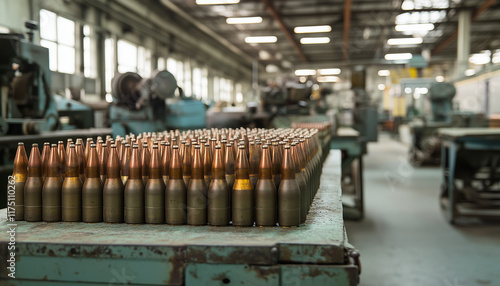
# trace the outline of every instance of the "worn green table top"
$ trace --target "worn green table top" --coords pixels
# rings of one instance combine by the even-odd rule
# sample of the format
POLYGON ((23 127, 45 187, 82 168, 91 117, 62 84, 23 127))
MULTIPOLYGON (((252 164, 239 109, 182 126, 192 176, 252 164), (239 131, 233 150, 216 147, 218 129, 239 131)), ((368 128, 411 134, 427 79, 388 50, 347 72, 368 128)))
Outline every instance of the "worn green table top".
MULTIPOLYGON (((16 243, 25 255, 31 254, 55 256, 87 255, 93 257, 108 256, 130 258, 139 257, 143 255, 125 249, 146 249, 144 255, 154 256, 161 249, 181 249, 188 261, 211 263, 241 263, 274 264, 278 262, 344 264, 344 249, 346 242, 342 213, 340 181, 340 151, 332 150, 324 165, 321 184, 305 224, 294 228, 266 227, 231 227, 191 226, 110 224, 106 223, 75 223, 17 222, 16 243)), ((8 241, 6 215, 6 209, 1 209, 0 214, 0 247, 5 248, 8 241)))
POLYGON ((359 132, 354 129, 350 127, 339 127, 334 137, 332 138, 339 137, 345 138, 347 137, 351 138, 355 138, 359 137, 359 132))
POLYGON ((496 137, 500 138, 500 128, 440 128, 438 130, 438 134, 443 137, 453 139, 461 137, 496 137))

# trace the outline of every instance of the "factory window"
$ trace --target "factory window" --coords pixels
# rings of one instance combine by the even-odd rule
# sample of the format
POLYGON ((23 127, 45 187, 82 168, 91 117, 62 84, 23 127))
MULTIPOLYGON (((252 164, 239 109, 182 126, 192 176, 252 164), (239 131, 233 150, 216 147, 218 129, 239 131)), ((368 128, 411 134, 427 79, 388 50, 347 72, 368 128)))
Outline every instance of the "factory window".
POLYGON ((111 87, 111 83, 113 76, 114 78, 115 70, 115 54, 114 43, 115 43, 113 38, 106 38, 105 41, 104 45, 105 45, 104 49, 105 57, 105 78, 106 100, 109 102, 113 101, 112 100, 111 95, 112 88, 111 87))
POLYGON ((88 24, 83 27, 83 39, 84 61, 84 76, 88 78, 96 78, 96 62, 94 57, 92 56, 96 54, 95 46, 95 42, 93 37, 91 37, 91 28, 88 24))
POLYGON ((192 91, 192 74, 191 66, 189 61, 185 61, 184 66, 184 92, 187 97, 191 97, 193 92, 192 91))
POLYGON ((139 74, 143 77, 149 77, 151 74, 151 52, 150 50, 140 46, 138 49, 138 56, 137 69, 139 74))
POLYGON ((219 87, 220 91, 220 100, 223 101, 231 102, 231 95, 233 90, 232 81, 228 79, 222 78, 220 78, 220 83, 219 87))
POLYGON ((184 72, 183 65, 182 61, 178 61, 172 58, 168 58, 167 61, 167 70, 174 75, 175 78, 177 82, 177 85, 184 89, 184 80, 183 82, 184 76, 184 72))
POLYGON ((213 100, 216 102, 220 101, 220 78, 216 76, 213 78, 214 88, 214 93, 213 100))
POLYGON ((208 70, 206 69, 202 69, 202 76, 201 81, 202 91, 201 95, 202 99, 208 100, 208 70))
POLYGON ((40 12, 40 35, 41 39, 40 44, 49 49, 49 66, 51 70, 66 73, 75 73, 75 64, 76 66, 75 57, 75 22, 65 18, 56 15, 55 13, 42 9, 40 12))
POLYGON ((241 83, 237 83, 236 86, 236 100, 239 104, 240 103, 243 101, 242 86, 241 83))
POLYGON ((163 57, 159 57, 157 61, 157 70, 165 70, 166 66, 165 59, 163 57))
POLYGON ((206 68, 200 69, 202 68, 194 68, 193 71, 193 92, 197 99, 208 99, 208 83, 207 70, 206 68))
POLYGON ((133 44, 123 40, 118 40, 117 44, 118 66, 118 72, 120 73, 133 72, 137 72, 137 46, 133 45, 133 44))
POLYGON ((197 99, 200 99, 201 97, 201 88, 202 90, 201 83, 201 69, 196 67, 196 68, 193 69, 193 93, 197 99))

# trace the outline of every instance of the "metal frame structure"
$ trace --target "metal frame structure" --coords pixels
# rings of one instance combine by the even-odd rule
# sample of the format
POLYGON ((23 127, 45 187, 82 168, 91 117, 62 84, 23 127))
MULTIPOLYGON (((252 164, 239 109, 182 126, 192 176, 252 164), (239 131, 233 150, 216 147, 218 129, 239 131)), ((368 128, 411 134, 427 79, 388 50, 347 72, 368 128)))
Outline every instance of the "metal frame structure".
POLYGON ((480 128, 442 128, 437 131, 442 140, 442 170, 443 180, 441 200, 441 204, 446 213, 447 219, 451 224, 457 223, 459 218, 464 217, 495 218, 500 217, 500 192, 497 187, 500 180, 500 139, 500 129, 480 128), (473 180, 480 183, 481 187, 466 183, 473 180))

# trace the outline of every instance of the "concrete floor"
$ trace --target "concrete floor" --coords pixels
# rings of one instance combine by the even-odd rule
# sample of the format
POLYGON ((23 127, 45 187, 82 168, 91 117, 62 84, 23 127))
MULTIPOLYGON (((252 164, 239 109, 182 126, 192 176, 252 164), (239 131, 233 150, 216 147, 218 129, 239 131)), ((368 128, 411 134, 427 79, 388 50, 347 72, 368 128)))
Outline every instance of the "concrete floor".
POLYGON ((347 221, 346 225, 349 241, 360 251, 362 267, 361 286, 435 286, 447 286, 500 285, 500 223, 485 224, 476 222, 468 225, 453 226, 447 223, 438 202, 441 171, 438 167, 427 167, 413 168, 406 161, 408 147, 383 135, 377 143, 370 143, 368 153, 364 158, 365 208, 365 219, 359 222, 347 221))

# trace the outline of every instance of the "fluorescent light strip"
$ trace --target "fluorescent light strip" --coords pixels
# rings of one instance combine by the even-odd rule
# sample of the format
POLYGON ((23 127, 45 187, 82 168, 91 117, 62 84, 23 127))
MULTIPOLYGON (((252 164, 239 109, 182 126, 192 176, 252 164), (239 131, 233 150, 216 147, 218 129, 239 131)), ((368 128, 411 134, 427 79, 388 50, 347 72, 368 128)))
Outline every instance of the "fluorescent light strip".
POLYGON ((390 75, 390 71, 388 70, 379 70, 378 72, 378 76, 388 76, 390 75))
POLYGON ((245 40, 246 43, 274 43, 277 41, 277 37, 275 36, 257 36, 253 37, 246 37, 245 40))
POLYGON ((410 53, 395 53, 391 54, 386 54, 385 57, 386 60, 408 60, 412 58, 412 54, 410 53))
POLYGON ((298 69, 300 70, 296 70, 295 73, 296 76, 305 76, 314 75, 316 74, 316 70, 310 69, 298 69))
POLYGON ((434 24, 430 23, 425 23, 423 24, 400 24, 395 26, 395 30, 398 31, 404 32, 421 31, 429 31, 434 29, 434 24))
POLYGON ((262 21, 262 17, 236 17, 232 18, 227 18, 226 21, 227 24, 254 24, 261 23, 262 21))
POLYGON ((329 69, 320 69, 318 70, 319 74, 324 75, 337 75, 341 73, 341 70, 338 68, 331 68, 329 69))
POLYGON ((298 34, 301 33, 311 33, 330 32, 331 30, 331 26, 327 25, 322 25, 318 26, 302 26, 296 27, 294 28, 294 32, 298 34))
POLYGON ((196 4, 199 5, 212 5, 229 4, 236 4, 240 2, 240 0, 196 0, 196 4))
POLYGON ((319 76, 321 77, 317 77, 317 81, 322 83, 327 82, 336 82, 340 79, 336 76, 319 76))
POLYGON ((328 37, 304 37, 306 38, 301 38, 300 41, 301 44, 325 44, 330 42, 330 38, 328 37))
POLYGON ((389 44, 387 45, 411 45, 420 44, 424 41, 423 40, 422 38, 391 38, 393 39, 388 39, 387 43, 389 44))

